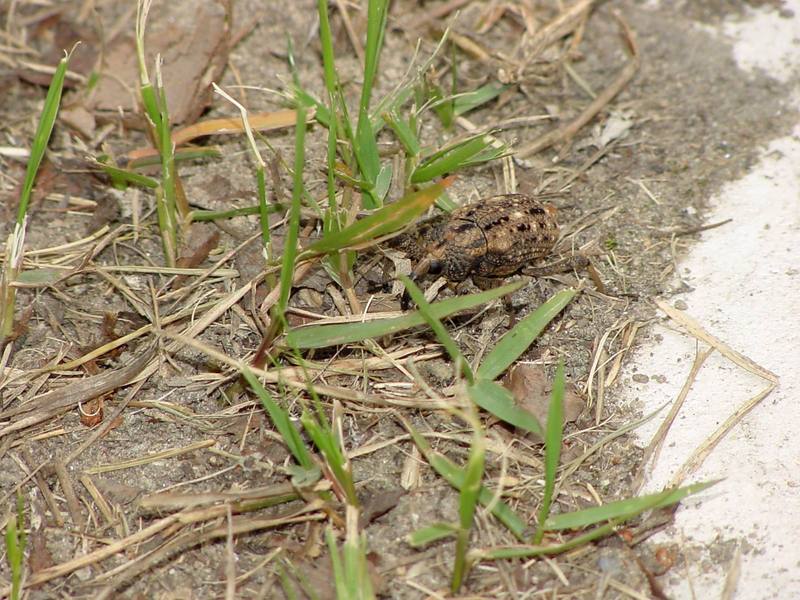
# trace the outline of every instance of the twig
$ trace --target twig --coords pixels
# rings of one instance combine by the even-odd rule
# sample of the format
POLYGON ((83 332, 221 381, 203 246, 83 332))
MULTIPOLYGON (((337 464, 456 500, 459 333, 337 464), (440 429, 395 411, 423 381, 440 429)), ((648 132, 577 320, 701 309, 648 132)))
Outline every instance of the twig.
POLYGON ((686 228, 672 229, 661 229, 653 228, 657 233, 664 236, 675 236, 675 237, 694 234, 719 227, 723 226, 733 221, 732 217, 721 221, 709 224, 686 228))
POLYGON ((696 355, 694 362, 683 386, 669 412, 644 451, 636 477, 632 485, 633 491, 639 491, 644 481, 645 471, 652 458, 654 463, 658 458, 661 448, 668 432, 685 401, 701 367, 709 356, 714 352, 714 348, 709 348, 704 352, 696 355))
POLYGON ((675 487, 680 486, 687 476, 694 472, 710 454, 719 443, 741 420, 745 416, 762 401, 777 387, 777 383, 770 383, 769 385, 741 406, 727 418, 725 422, 710 436, 700 445, 678 470, 673 477, 669 485, 675 487))
POLYGON ((345 3, 341 0, 336 0, 336 5, 339 11, 349 40, 358 58, 360 63, 364 64, 364 50, 354 29, 345 3))
POLYGON ((0 438, 13 432, 22 430, 45 421, 64 412, 80 403, 109 392, 128 384, 139 375, 143 368, 151 358, 154 347, 150 345, 145 351, 123 368, 108 371, 98 375, 81 379, 64 387, 47 393, 19 408, 7 410, 0 414, 0 419, 6 419, 17 416, 32 413, 28 416, 15 420, 0 430, 0 438))
POLYGON ((720 595, 720 600, 732 600, 734 596, 741 572, 741 543, 737 544, 736 549, 732 558, 729 570, 725 580, 725 584, 720 595))
POLYGON ((719 351, 724 356, 747 371, 775 384, 779 382, 776 374, 760 366, 737 351, 733 350, 730 346, 709 333, 695 320, 691 317, 661 300, 655 300, 656 305, 673 320, 684 327, 691 335, 702 340, 719 351))

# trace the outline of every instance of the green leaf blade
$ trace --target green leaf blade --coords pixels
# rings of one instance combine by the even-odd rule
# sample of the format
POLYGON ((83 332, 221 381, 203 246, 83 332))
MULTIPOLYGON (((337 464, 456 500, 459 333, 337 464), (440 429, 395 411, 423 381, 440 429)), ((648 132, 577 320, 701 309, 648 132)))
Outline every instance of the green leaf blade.
POLYGON ((444 346, 454 363, 459 366, 464 375, 471 384, 474 380, 474 375, 465 357, 464 357, 455 341, 449 334, 439 318, 431 309, 431 305, 426 300, 423 293, 410 278, 402 275, 401 279, 412 300, 415 302, 418 307, 419 312, 433 331, 439 342, 444 346))
POLYGON ((431 206, 438 196, 451 184, 452 180, 447 179, 416 192, 409 194, 400 200, 384 207, 370 215, 340 230, 331 232, 318 241, 310 245, 303 254, 311 256, 328 253, 363 243, 398 230, 410 223, 418 217, 431 206))
MULTIPOLYGON (((290 330, 287 334, 285 342, 287 346, 302 349, 319 348, 350 343, 393 334, 425 324, 425 318, 416 311, 399 317, 356 323, 349 323, 325 325, 314 325, 290 330)), ((485 303, 513 292, 521 287, 522 282, 516 282, 511 284, 476 294, 451 298, 430 305, 431 314, 441 319, 485 303)))
POLYGON ((543 438, 545 433, 539 422, 533 414, 517 405, 510 391, 496 383, 479 378, 474 385, 468 387, 468 393, 473 402, 494 416, 507 423, 543 438))
POLYGON ((52 133, 60 105, 64 82, 69 61, 71 55, 68 54, 60 60, 51 81, 31 147, 30 156, 28 161, 17 214, 17 224, 21 226, 27 211, 34 183, 52 133))
POLYGON ((545 530, 544 524, 549 514, 554 495, 557 472, 560 460, 560 456, 563 434, 563 402, 565 387, 563 361, 557 367, 548 414, 545 435, 545 484, 541 506, 539 511, 537 531, 534 536, 534 543, 539 544, 543 538, 545 530))
POLYGON ((476 136, 456 145, 436 153, 421 163, 411 175, 411 182, 416 184, 425 182, 462 168, 465 163, 490 147, 495 139, 489 135, 476 136))
POLYGON ((572 529, 577 529, 608 520, 624 518, 632 518, 647 510, 665 507, 679 502, 688 496, 702 492, 719 482, 720 480, 711 481, 698 483, 675 489, 671 489, 660 492, 639 497, 625 499, 594 507, 572 512, 549 516, 545 523, 545 529, 549 531, 572 529))
POLYGON ((577 292, 571 289, 561 291, 552 297, 531 314, 521 321, 501 338, 491 352, 485 356, 476 373, 479 378, 491 381, 497 378, 516 360, 521 356, 552 319, 573 299, 577 292))
POLYGON ((287 412, 283 407, 279 406, 251 370, 243 366, 241 373, 249 385, 257 395, 274 425, 297 462, 306 469, 314 469, 316 465, 310 453, 304 444, 298 430, 292 423, 287 412))
POLYGON ((407 541, 411 546, 416 547, 424 546, 444 538, 454 535, 458 528, 453 523, 441 523, 435 523, 415 531, 408 536, 407 541))

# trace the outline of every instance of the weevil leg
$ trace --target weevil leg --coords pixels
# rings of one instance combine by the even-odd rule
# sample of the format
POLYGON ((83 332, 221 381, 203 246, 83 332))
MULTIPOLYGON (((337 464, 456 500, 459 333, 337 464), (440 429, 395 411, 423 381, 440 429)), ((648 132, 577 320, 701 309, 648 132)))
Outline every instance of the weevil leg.
MULTIPOLYGON (((415 284, 430 271, 432 262, 430 257, 424 257, 417 265, 411 273, 411 279, 415 284)), ((405 311, 410 309, 412 303, 410 295, 407 289, 405 289, 402 294, 400 303, 401 305, 401 309, 405 311)))
POLYGON ((522 273, 535 277, 542 277, 577 270, 586 270, 599 292, 604 293, 605 287, 597 271, 588 256, 577 253, 562 258, 552 263, 523 269, 522 273))
MULTIPOLYGON (((504 284, 508 280, 505 278, 501 278, 485 277, 473 275, 472 279, 474 284, 480 289, 484 291, 498 287, 504 284)), ((508 328, 511 328, 516 323, 517 309, 513 306, 511 296, 509 293, 501 297, 505 311, 509 316, 508 328)))

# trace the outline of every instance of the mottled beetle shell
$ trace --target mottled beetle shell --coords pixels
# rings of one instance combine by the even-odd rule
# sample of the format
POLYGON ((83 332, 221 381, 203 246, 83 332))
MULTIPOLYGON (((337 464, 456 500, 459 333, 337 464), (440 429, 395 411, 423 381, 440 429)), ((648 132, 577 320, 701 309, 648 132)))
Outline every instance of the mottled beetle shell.
POLYGON ((396 239, 392 245, 408 253, 412 260, 429 261, 429 273, 440 273, 449 281, 460 282, 471 276, 494 278, 509 276, 550 253, 558 238, 558 227, 555 217, 555 208, 524 194, 510 194, 491 197, 460 208, 447 215, 441 215, 421 223, 413 230, 396 239))

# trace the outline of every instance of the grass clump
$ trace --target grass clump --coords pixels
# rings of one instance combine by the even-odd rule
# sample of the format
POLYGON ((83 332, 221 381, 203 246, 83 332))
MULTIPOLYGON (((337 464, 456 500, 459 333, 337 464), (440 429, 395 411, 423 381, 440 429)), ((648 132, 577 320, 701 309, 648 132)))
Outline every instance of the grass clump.
POLYGON ((37 175, 49 143, 60 105, 65 77, 72 52, 68 52, 58 64, 51 81, 34 136, 27 165, 25 177, 21 191, 14 228, 7 238, 5 258, 0 276, 0 350, 12 339, 14 331, 14 313, 16 302, 16 284, 23 269, 24 243, 27 226, 27 215, 32 192, 37 175))

